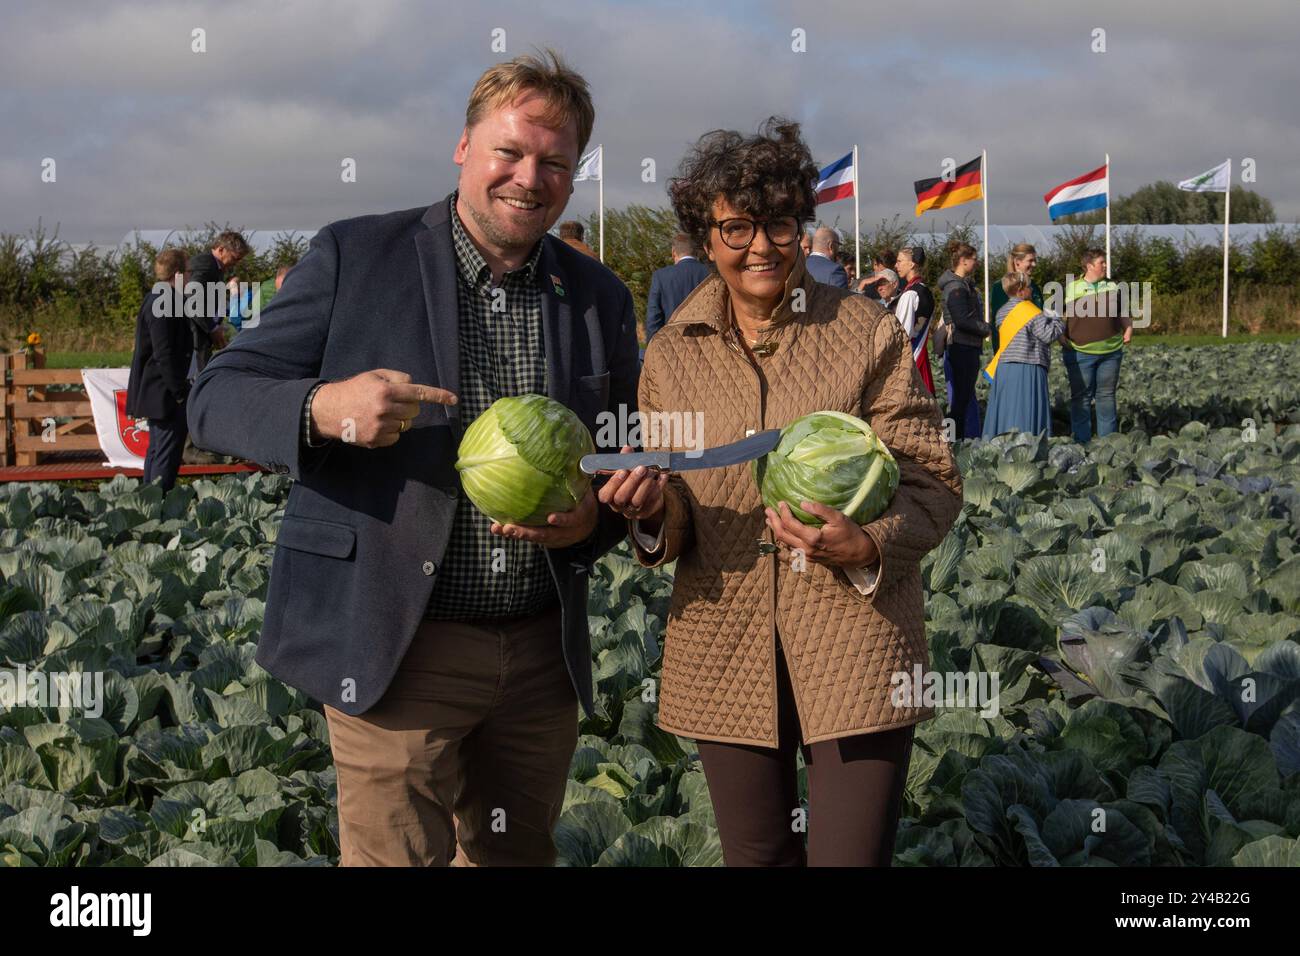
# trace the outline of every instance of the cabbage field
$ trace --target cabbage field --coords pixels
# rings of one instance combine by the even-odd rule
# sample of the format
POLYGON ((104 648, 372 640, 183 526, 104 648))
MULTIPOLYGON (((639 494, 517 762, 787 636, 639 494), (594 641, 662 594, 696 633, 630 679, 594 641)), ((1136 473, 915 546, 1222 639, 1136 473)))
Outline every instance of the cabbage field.
MULTIPOLYGON (((1128 351, 1121 376, 1121 433, 1080 447, 1067 438, 1008 436, 958 447, 967 500, 954 531, 923 563, 933 670, 997 672, 1001 683, 997 714, 950 706, 918 730, 896 852, 896 865, 1300 865, 1300 400, 1300 343, 1128 351)), ((333 774, 324 717, 310 700, 272 679, 253 662, 271 557, 289 480, 275 474, 181 484, 168 495, 120 477, 89 492, 50 483, 0 488, 0 856, 6 865, 332 865, 338 856, 333 774), (104 673, 102 714, 20 703, 5 688, 32 671, 104 673)), ((706 785, 691 743, 656 728, 654 690, 672 572, 642 570, 621 547, 598 564, 590 595, 593 663, 601 714, 582 723, 557 839, 563 866, 710 866, 723 862, 706 785)), ((1063 376, 1052 374, 1058 417, 1064 421, 1063 376)))

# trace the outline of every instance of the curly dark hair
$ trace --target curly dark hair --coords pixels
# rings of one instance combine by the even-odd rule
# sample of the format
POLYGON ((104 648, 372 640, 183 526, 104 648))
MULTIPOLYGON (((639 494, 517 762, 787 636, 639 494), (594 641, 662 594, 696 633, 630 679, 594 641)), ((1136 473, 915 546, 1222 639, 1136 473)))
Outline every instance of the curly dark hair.
POLYGON ((675 176, 669 180, 667 190, 679 223, 698 248, 705 249, 711 227, 714 203, 720 196, 739 211, 759 219, 795 215, 802 224, 815 219, 815 186, 820 172, 801 136, 799 124, 775 115, 764 122, 755 136, 746 137, 734 130, 714 130, 702 136, 683 159, 675 176))

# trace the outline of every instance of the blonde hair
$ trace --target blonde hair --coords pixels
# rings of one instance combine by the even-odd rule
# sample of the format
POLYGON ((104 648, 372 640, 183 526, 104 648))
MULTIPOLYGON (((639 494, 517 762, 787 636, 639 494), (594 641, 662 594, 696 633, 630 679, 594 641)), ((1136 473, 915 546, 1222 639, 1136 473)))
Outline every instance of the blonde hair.
POLYGON ((1028 255, 1037 255, 1035 247, 1031 244, 1022 242, 1013 247, 1008 254, 1006 271, 1009 273, 1017 271, 1015 264, 1016 260, 1028 255))
POLYGON ((174 247, 160 251, 155 259, 154 265, 155 279, 161 282, 171 282, 175 275, 184 273, 187 263, 185 253, 181 250, 174 247))
POLYGON ((548 103, 542 121, 552 129, 561 129, 571 120, 576 121, 579 154, 585 150, 594 125, 594 108, 587 83, 581 75, 570 69, 556 53, 548 49, 543 52, 543 58, 530 55, 523 55, 491 67, 480 76, 471 92, 467 106, 465 127, 471 129, 493 110, 511 105, 527 92, 540 93, 548 103))
POLYGON ((1004 291, 1009 297, 1013 297, 1018 293, 1030 288, 1030 278, 1026 273, 1017 271, 1009 271, 1001 278, 1001 285, 1004 291))

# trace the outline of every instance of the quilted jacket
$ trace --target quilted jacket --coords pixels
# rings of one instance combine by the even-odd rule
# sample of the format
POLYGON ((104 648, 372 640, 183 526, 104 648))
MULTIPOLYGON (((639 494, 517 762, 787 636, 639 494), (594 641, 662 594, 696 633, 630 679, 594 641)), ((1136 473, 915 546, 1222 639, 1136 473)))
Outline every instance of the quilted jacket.
MULTIPOLYGON (((962 483, 950 446, 943 438, 940 410, 918 375, 907 338, 894 316, 869 299, 812 280, 799 258, 774 316, 790 319, 779 334, 777 350, 754 366, 728 333, 728 288, 716 274, 696 288, 647 348, 639 386, 640 412, 703 412, 703 446, 724 444, 820 410, 839 410, 865 419, 891 450, 900 467, 900 485, 887 513, 864 527, 881 554, 876 587, 865 596, 838 570, 808 560, 796 571, 789 552, 774 552, 749 464, 676 473, 665 488, 664 544, 652 556, 632 538, 637 558, 645 567, 678 561, 665 639, 658 726, 683 737, 777 747, 776 635, 786 656, 804 743, 907 726, 933 717, 933 708, 907 702, 896 707, 891 675, 929 667, 919 560, 942 540, 962 507, 962 483)), ((642 423, 645 450, 683 449, 681 431, 642 423)))

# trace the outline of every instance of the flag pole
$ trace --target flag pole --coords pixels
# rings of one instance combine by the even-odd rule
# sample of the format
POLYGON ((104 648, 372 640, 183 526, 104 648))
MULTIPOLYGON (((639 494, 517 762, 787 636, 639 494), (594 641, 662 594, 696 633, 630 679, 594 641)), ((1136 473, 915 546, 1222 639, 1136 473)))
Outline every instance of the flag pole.
POLYGON ((861 277, 861 261, 859 215, 858 161, 858 147, 856 143, 853 147, 853 161, 854 211, 855 237, 855 284, 861 277))
POLYGON ((1231 158, 1228 162, 1228 179, 1225 191, 1224 247, 1223 252, 1223 298, 1222 337, 1226 339, 1228 334, 1228 293, 1229 273, 1229 220, 1231 177, 1231 158))
POLYGON ((1105 153, 1106 179, 1106 198, 1105 229, 1106 251, 1106 278, 1111 279, 1111 221, 1110 198, 1110 181, 1109 154, 1105 153))
POLYGON ((603 144, 598 144, 598 148, 600 153, 600 176, 598 180, 599 229, 598 249, 599 259, 603 264, 604 258, 604 232, 603 175, 603 144))
POLYGON ((987 149, 982 151, 981 162, 981 175, 983 206, 983 247, 984 275, 984 321, 990 324, 989 277, 989 248, 987 198, 988 193, 987 170, 987 149))

